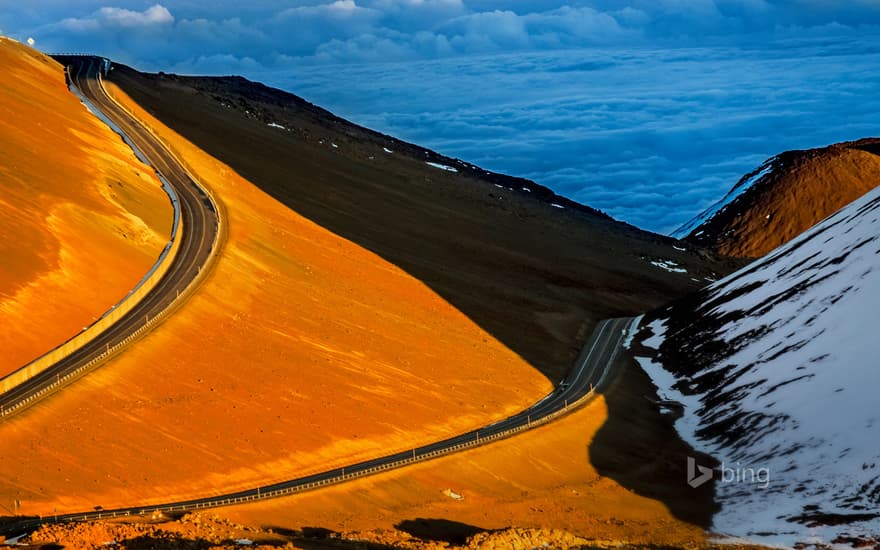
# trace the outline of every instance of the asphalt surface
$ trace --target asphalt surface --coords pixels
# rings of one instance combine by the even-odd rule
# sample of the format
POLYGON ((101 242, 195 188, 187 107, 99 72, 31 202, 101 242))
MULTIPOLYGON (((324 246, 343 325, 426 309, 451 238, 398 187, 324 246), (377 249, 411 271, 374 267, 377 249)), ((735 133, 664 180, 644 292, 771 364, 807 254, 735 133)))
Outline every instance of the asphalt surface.
MULTIPOLYGON (((553 392, 529 408, 517 414, 481 428, 431 444, 312 475, 248 490, 165 504, 102 510, 98 502, 94 511, 9 521, 0 527, 0 534, 18 534, 35 528, 42 523, 80 521, 160 513, 182 513, 187 511, 278 497, 324 486, 398 467, 490 442, 547 422, 592 399, 614 363, 633 319, 621 318, 601 321, 596 327, 574 366, 553 392)), ((82 348, 44 372, 0 397, 0 406, 24 399, 85 364, 142 327, 147 319, 166 309, 197 275, 210 256, 219 229, 217 213, 212 202, 158 140, 107 96, 99 81, 101 58, 60 55, 57 59, 68 66, 71 80, 87 98, 118 126, 173 188, 179 198, 182 226, 182 245, 173 265, 157 286, 129 313, 82 348)))
POLYGON ((0 410, 10 408, 48 387, 124 340, 169 306, 196 277, 211 255, 212 248, 219 231, 218 216, 213 203, 201 188, 193 182, 184 169, 156 138, 108 97, 99 80, 102 60, 95 57, 61 56, 57 59, 67 66, 70 79, 90 102, 101 110, 106 117, 119 127, 173 189, 177 196, 180 210, 181 230, 181 246, 168 271, 153 290, 128 313, 117 322, 76 351, 43 372, 0 396, 0 410))
POLYGON ((181 514, 189 511, 279 497, 318 488, 458 451, 494 441, 547 422, 591 400, 601 388, 618 355, 629 330, 635 329, 632 317, 600 321, 571 371, 552 393, 526 410, 485 427, 428 445, 308 476, 243 491, 172 503, 105 510, 97 508, 93 511, 35 518, 26 518, 0 527, 0 534, 19 534, 35 528, 42 523, 69 522, 116 518, 129 516, 163 514, 181 514))

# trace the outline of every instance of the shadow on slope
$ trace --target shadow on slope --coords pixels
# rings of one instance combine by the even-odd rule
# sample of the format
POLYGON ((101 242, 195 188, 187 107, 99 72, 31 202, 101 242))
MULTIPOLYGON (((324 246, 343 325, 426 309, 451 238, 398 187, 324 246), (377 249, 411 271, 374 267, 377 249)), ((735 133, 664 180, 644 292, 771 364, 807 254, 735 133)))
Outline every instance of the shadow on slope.
POLYGON ((638 494, 664 503, 673 515, 682 520, 706 529, 711 526, 712 518, 718 507, 714 500, 714 481, 708 482, 695 489, 687 484, 687 457, 693 457, 700 466, 716 467, 716 462, 711 457, 698 453, 680 439, 674 427, 675 415, 661 412, 653 401, 658 399, 656 387, 628 352, 617 358, 616 375, 603 395, 608 408, 607 420, 598 431, 588 449, 589 458, 598 473, 615 481, 638 494))
POLYGON ((673 249, 672 240, 614 221, 601 213, 569 201, 532 182, 492 173, 346 122, 290 94, 236 77, 209 78, 143 74, 116 64, 109 77, 154 116, 296 212, 327 229, 375 253, 419 279, 554 382, 569 369, 597 320, 649 310, 700 285, 696 280, 729 269, 692 252, 673 249), (673 273, 651 265, 650 259, 672 259, 689 270, 689 274, 673 273))
POLYGON ((487 530, 460 522, 444 519, 433 519, 417 518, 412 520, 405 520, 396 525, 395 528, 423 541, 444 542, 455 545, 460 545, 466 543, 468 539, 479 533, 487 530))

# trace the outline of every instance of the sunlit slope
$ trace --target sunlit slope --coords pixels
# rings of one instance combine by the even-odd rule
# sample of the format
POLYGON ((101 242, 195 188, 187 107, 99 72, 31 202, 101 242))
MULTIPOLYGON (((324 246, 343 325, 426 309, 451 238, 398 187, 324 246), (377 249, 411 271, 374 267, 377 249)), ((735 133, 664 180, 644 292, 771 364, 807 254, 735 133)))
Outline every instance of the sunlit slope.
POLYGON ((711 248, 725 255, 757 258, 784 244, 880 184, 880 139, 869 139, 840 143, 828 147, 799 151, 788 151, 770 159, 756 171, 744 177, 720 204, 708 210, 678 231, 691 243, 711 248))
POLYGON ((121 139, 90 113, 66 87, 62 67, 49 58, 12 40, 0 38, 0 179, 0 348, 0 377, 12 371, 75 335, 125 296, 149 270, 169 238, 172 220, 171 204, 154 174, 138 161, 121 139))
POLYGON ((0 460, 0 504, 20 499, 25 513, 44 513, 165 501, 255 486, 403 449, 476 427, 524 408, 552 389, 546 378, 419 281, 379 257, 297 215, 212 158, 163 128, 161 132, 224 203, 229 234, 217 266, 195 296, 156 330, 123 355, 63 392, 0 426, 4 445, 29 451, 0 460))
MULTIPOLYGON (((641 395, 653 395, 653 388, 635 366, 618 365, 619 370, 608 392, 574 414, 530 432, 486 446, 402 470, 394 471, 316 492, 217 510, 218 515, 244 524, 299 529, 306 525, 341 532, 377 531, 364 538, 391 543, 396 542, 388 529, 413 527, 440 535, 514 527, 561 529, 600 542, 694 548, 706 545, 706 535, 698 523, 711 509, 711 495, 691 490, 685 483, 677 453, 686 452, 668 424, 641 395), (603 473, 601 465, 613 461, 629 473, 623 483, 603 473), (627 414, 616 410, 618 401, 626 401, 627 414), (645 495, 647 482, 653 485, 651 497, 645 495)), ((516 546, 499 544, 495 548, 512 548, 516 546)))

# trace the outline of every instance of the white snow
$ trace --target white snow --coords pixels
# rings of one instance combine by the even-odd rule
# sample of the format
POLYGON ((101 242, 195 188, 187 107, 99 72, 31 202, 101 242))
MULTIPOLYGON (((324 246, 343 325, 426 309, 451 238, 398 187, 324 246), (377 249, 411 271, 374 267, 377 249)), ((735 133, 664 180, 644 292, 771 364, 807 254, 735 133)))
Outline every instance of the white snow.
POLYGON ((530 189, 526 187, 522 187, 522 190, 526 192, 531 192, 531 190, 530 189))
POLYGON ((26 535, 18 535, 20 536, 11 537, 6 539, 3 543, 5 545, 12 546, 16 546, 20 544, 19 542, 21 538, 22 538, 26 535))
POLYGON ((282 129, 286 129, 284 126, 274 122, 271 122, 266 125, 273 128, 282 129))
POLYGON ((236 545, 246 546, 250 546, 253 545, 253 541, 249 539, 245 538, 241 538, 235 540, 236 545))
POLYGON ((339 147, 336 143, 332 143, 331 141, 331 145, 334 149, 338 149, 339 147))
POLYGON ((392 154, 394 151, 386 147, 383 147, 383 150, 385 153, 392 154))
MULTIPOLYGON (((710 220, 717 214, 724 209, 738 197, 772 171, 775 157, 767 161, 756 171, 751 174, 744 177, 720 200, 671 233, 671 236, 677 238, 683 238, 689 235, 694 229, 710 220)), ((702 234, 702 230, 694 235, 702 234)))
POLYGON ((557 208, 562 209, 566 208, 564 206, 556 203, 551 203, 551 206, 557 208))
POLYGON ((679 247, 675 245, 673 245, 673 247, 675 250, 682 251, 686 251, 686 248, 682 247, 679 247))
POLYGON ((435 168, 451 172, 457 172, 459 171, 455 168, 450 166, 432 162, 426 161, 426 164, 435 168))
POLYGON ((645 315, 639 315, 633 320, 627 328, 627 336, 621 346, 625 349, 630 349, 634 335, 638 332, 638 328, 644 316, 645 315))
POLYGON ((656 267, 663 269, 670 272, 677 273, 687 273, 687 270, 685 268, 681 268, 675 261, 669 260, 653 260, 649 262, 656 267))
MULTIPOLYGON (((874 190, 808 231, 745 268, 709 286, 709 298, 691 321, 707 327, 699 338, 730 344, 725 352, 693 376, 682 380, 697 390, 687 396, 674 387, 678 379, 655 362, 641 357, 640 362, 661 389, 685 404, 685 415, 675 424, 680 434, 696 448, 725 463, 770 470, 770 485, 765 489, 754 483, 715 483, 722 509, 714 519, 713 531, 789 546, 806 541, 829 543, 841 535, 877 535, 880 531, 880 519, 864 519, 837 526, 810 526, 790 520, 814 509, 829 514, 877 513, 880 506, 880 410, 877 406, 880 375, 877 360, 877 320, 880 293, 880 188, 874 190), (732 441, 696 433, 711 423, 723 423, 733 436, 732 441)), ((656 335, 643 344, 658 348, 667 322, 661 319, 651 325, 656 335)))

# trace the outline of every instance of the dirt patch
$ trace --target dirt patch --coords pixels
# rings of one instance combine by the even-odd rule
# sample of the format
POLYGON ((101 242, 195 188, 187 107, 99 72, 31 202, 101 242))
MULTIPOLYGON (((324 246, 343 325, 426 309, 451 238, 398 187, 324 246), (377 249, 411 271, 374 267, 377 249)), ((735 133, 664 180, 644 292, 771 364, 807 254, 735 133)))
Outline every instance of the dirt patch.
MULTIPOLYGON (((87 550, 114 548, 129 550, 174 550, 245 549, 266 550, 277 548, 312 550, 441 550, 451 548, 467 550, 523 550, 541 548, 564 550, 575 549, 616 549, 657 548, 657 545, 627 544, 612 540, 589 539, 556 529, 510 528, 487 531, 479 530, 458 542, 431 540, 412 535, 405 529, 381 529, 340 533, 329 529, 305 527, 300 529, 257 529, 235 524, 215 515, 205 514, 192 514, 177 520, 160 519, 131 522, 98 522, 44 527, 20 541, 20 548, 87 550)), ((704 543, 684 546, 664 546, 668 548, 744 549, 756 547, 704 543)), ((448 535, 439 532, 441 538, 448 535)))

